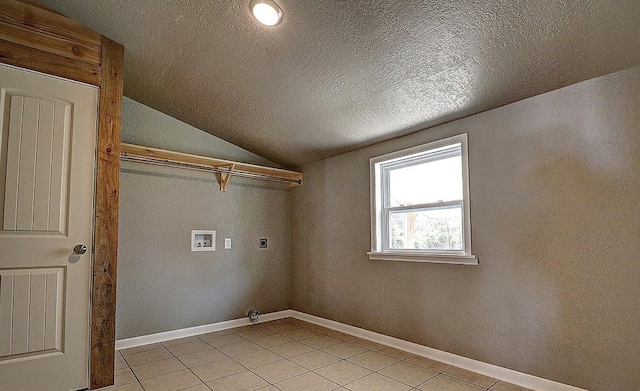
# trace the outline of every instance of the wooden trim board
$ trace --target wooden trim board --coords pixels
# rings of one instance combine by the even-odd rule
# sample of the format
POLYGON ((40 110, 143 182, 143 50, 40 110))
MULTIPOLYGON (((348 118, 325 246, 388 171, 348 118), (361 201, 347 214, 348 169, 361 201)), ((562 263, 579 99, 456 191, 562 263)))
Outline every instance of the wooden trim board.
POLYGON ((90 64, 101 65, 101 47, 96 48, 75 42, 67 38, 60 37, 42 33, 36 35, 32 29, 11 23, 5 20, 0 19, 0 38, 18 44, 34 48, 60 56, 85 62, 90 64))
POLYGON ((72 80, 78 81, 97 86, 102 85, 100 80, 101 74, 100 66, 73 59, 68 58, 52 53, 40 50, 39 49, 0 39, 0 62, 72 80))
POLYGON ((84 45, 100 49, 102 45, 102 36, 88 28, 72 20, 61 14, 47 8, 33 1, 23 0, 0 0, 0 18, 21 26, 28 28, 37 34, 46 34, 66 38, 84 45))
POLYGON ((97 156, 94 249, 91 318, 91 338, 90 383, 92 390, 113 384, 114 371, 115 321, 118 233, 120 150, 122 112, 124 47, 104 37, 102 51, 102 76, 103 84, 100 90, 97 156))

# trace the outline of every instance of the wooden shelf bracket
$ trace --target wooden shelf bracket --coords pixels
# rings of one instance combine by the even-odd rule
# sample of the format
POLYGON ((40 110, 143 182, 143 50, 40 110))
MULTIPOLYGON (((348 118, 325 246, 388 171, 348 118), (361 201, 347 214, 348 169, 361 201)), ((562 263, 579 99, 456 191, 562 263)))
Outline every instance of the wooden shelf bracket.
POLYGON ((231 177, 236 176, 287 183, 292 187, 302 184, 302 173, 287 170, 207 157, 149 147, 131 144, 121 143, 121 160, 156 165, 211 172, 215 173, 219 183, 221 191, 226 191, 231 177))
POLYGON ((235 163, 230 165, 223 168, 225 168, 229 170, 229 172, 221 172, 217 174, 219 178, 218 178, 220 186, 220 190, 224 192, 226 192, 229 181, 231 177, 231 173, 235 167, 235 163))

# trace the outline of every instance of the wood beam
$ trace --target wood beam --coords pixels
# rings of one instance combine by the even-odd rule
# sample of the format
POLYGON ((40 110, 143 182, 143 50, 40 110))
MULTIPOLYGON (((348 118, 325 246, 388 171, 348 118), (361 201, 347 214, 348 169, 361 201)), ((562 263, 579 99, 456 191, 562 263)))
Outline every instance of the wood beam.
POLYGON ((95 243, 93 274, 91 337, 90 384, 92 389, 113 385, 114 375, 116 295, 118 231, 120 152, 120 143, 122 120, 123 73, 124 47, 104 36, 102 50, 102 85, 100 91, 96 182, 97 180, 96 197, 95 243))
POLYGON ((96 48, 79 43, 71 39, 45 33, 22 26, 14 24, 0 18, 0 39, 26 46, 67 58, 73 59, 95 65, 100 65, 101 61, 101 47, 96 48))
POLYGON ((0 62, 36 71, 90 84, 100 87, 101 79, 101 74, 100 65, 86 63, 86 62, 68 58, 31 47, 0 39, 0 62))
POLYGON ((6 20, 21 26, 27 27, 32 30, 71 40, 87 46, 93 47, 98 49, 102 47, 102 36, 88 28, 72 20, 61 14, 47 8, 33 1, 17 0, 0 0, 0 19, 6 20))

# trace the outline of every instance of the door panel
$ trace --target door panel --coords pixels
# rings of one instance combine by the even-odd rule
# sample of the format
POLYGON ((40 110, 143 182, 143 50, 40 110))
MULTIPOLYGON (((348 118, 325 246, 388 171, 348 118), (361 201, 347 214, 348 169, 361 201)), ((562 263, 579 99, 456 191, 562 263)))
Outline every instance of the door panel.
POLYGON ((3 231, 48 231, 66 234, 69 164, 69 151, 72 106, 70 103, 48 98, 29 96, 26 92, 5 90, 2 102, 9 107, 9 115, 5 115, 5 124, 7 144, 6 157, 6 180, 3 214, 3 231))
POLYGON ((0 318, 3 322, 0 327, 3 331, 0 335, 0 358, 27 353, 61 351, 62 332, 61 311, 63 303, 63 297, 61 288, 64 274, 64 268, 51 269, 0 270, 0 318))
POLYGON ((77 390, 88 387, 89 335, 89 312, 92 240, 95 152, 98 89, 87 85, 0 64, 0 201, 0 391, 9 384, 8 390, 51 391, 77 390), (73 255, 73 246, 82 243, 90 249, 83 255, 73 255))

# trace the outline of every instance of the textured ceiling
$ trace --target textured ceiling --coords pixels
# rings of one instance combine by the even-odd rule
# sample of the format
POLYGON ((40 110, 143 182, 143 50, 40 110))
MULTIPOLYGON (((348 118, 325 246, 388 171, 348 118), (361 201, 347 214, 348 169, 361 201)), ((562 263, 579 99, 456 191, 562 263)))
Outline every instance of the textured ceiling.
POLYGON ((292 167, 499 106, 584 80, 640 64, 640 0, 484 1, 278 0, 285 14, 282 24, 270 28, 259 25, 249 14, 248 0, 42 0, 42 3, 125 45, 125 95, 131 98, 285 166, 292 167))

